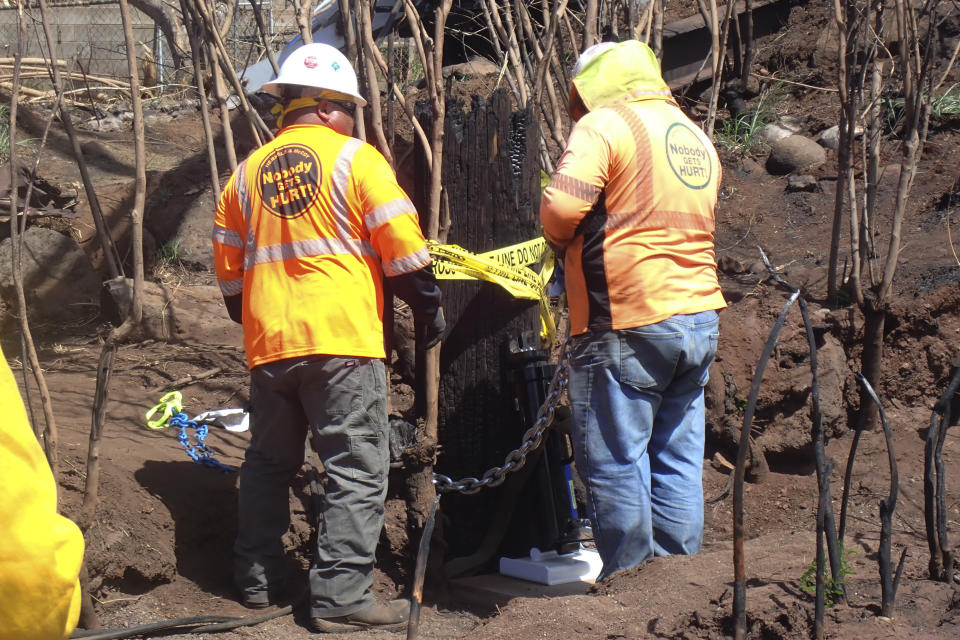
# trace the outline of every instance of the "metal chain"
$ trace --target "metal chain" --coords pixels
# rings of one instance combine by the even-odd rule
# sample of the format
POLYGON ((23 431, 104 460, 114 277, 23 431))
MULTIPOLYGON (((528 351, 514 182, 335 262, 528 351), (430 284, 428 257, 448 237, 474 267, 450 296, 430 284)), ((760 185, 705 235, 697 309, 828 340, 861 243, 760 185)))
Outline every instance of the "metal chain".
POLYGON ((547 391, 546 397, 539 409, 534 423, 524 434, 521 446, 507 454, 503 466, 494 467, 486 471, 480 478, 470 477, 454 480, 445 475, 434 473, 433 481, 438 493, 457 492, 468 495, 476 493, 487 487, 496 487, 503 483, 509 473, 519 471, 525 464, 527 455, 539 448, 543 441, 545 432, 554 422, 555 410, 563 391, 567 387, 570 355, 570 343, 569 338, 563 345, 561 358, 547 391))

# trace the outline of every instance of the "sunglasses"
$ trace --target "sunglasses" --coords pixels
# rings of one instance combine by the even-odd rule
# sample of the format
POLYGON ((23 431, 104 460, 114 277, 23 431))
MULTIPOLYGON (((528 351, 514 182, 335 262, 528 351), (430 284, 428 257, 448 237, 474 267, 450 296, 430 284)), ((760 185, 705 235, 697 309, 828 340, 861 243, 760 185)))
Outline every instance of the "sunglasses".
POLYGON ((328 100, 328 101, 339 106, 345 112, 352 116, 355 114, 356 108, 356 104, 352 102, 348 102, 336 100, 328 100))

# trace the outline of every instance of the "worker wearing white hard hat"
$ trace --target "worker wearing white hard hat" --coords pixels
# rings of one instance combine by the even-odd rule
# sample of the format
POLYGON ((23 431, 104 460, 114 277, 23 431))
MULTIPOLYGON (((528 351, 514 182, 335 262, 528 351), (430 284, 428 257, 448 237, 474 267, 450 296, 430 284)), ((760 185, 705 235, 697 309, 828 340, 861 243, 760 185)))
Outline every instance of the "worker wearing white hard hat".
POLYGON ((335 47, 321 43, 308 43, 293 51, 282 64, 277 78, 263 85, 263 91, 281 100, 277 124, 280 129, 285 121, 289 123, 291 114, 295 111, 310 108, 324 100, 341 105, 352 113, 353 105, 366 106, 367 102, 359 93, 357 76, 349 60, 335 47))
POLYGON ((424 328, 425 347, 439 342, 445 326, 438 288, 415 209, 383 156, 372 146, 352 136, 355 106, 367 103, 358 92, 356 75, 347 59, 333 46, 308 43, 290 55, 266 90, 282 100, 277 137, 255 151, 234 172, 220 196, 212 239, 217 277, 229 316, 244 327, 244 344, 251 375, 250 442, 240 471, 237 538, 234 548, 234 577, 244 604, 255 609, 292 601, 282 538, 289 528, 289 483, 303 465, 306 433, 325 470, 325 489, 319 514, 313 564, 309 573, 311 623, 314 630, 328 633, 401 624, 408 617, 409 601, 380 601, 373 593, 375 551, 383 523, 389 456, 383 314, 385 285, 411 306, 415 322, 424 328))

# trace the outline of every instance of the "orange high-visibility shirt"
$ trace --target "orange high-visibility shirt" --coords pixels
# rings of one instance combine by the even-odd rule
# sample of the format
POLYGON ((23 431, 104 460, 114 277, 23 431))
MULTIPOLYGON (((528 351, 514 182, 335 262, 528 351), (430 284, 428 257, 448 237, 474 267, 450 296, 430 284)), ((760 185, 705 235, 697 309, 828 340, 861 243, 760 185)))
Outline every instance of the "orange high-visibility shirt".
POLYGON ((673 315, 725 308, 717 277, 714 250, 714 214, 721 171, 716 151, 704 133, 670 100, 668 91, 665 96, 628 100, 592 110, 578 121, 540 205, 545 237, 556 246, 566 247, 565 280, 573 336, 591 329, 625 329, 656 323, 673 315))
POLYGON ((321 125, 294 125, 284 128, 276 139, 252 153, 234 172, 221 194, 213 234, 214 257, 219 284, 224 297, 242 293, 245 349, 250 367, 286 358, 317 354, 384 358, 382 277, 410 273, 431 264, 415 208, 398 184, 389 163, 372 146, 321 125))

